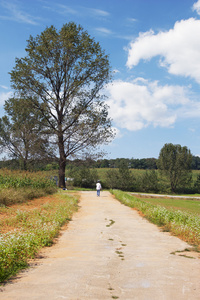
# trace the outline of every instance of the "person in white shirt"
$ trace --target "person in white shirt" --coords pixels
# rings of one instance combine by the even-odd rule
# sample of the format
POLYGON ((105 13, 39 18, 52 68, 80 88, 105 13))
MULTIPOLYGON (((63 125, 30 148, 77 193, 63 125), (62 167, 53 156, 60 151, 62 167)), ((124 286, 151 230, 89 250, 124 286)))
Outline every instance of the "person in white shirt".
POLYGON ((101 188, 101 184, 99 180, 98 180, 96 184, 97 195, 99 198, 100 194, 100 191, 102 187, 101 188))

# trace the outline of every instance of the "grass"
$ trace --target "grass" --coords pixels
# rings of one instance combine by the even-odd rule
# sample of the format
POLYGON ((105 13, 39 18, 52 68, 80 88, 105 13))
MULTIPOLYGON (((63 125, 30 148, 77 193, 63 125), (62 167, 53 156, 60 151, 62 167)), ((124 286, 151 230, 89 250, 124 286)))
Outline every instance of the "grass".
POLYGON ((173 198, 161 198, 157 197, 155 198, 146 196, 144 197, 140 196, 141 200, 145 202, 150 203, 154 205, 159 205, 166 208, 172 210, 170 209, 180 210, 186 212, 193 213, 191 214, 196 214, 200 216, 200 200, 189 199, 179 198, 181 199, 173 198))
POLYGON ((55 237, 58 236, 61 226, 71 219, 73 212, 77 210, 77 206, 78 198, 68 193, 62 191, 54 195, 48 197, 48 201, 44 201, 39 205, 33 206, 34 201, 30 201, 30 207, 22 205, 18 205, 18 209, 15 207, 0 208, 0 212, 2 216, 0 224, 0 282, 2 282, 15 274, 20 270, 28 266, 28 260, 34 257, 42 247, 51 245, 55 237), (7 229, 5 233, 5 228, 7 229))
POLYGON ((153 223, 161 227, 165 231, 169 231, 173 234, 181 238, 191 244, 196 245, 199 250, 200 244, 200 216, 196 214, 191 213, 184 211, 171 208, 172 209, 168 209, 160 205, 156 205, 140 199, 133 196, 128 193, 123 192, 118 190, 111 191, 120 202, 130 207, 135 208, 141 212, 142 212, 144 216, 153 223))

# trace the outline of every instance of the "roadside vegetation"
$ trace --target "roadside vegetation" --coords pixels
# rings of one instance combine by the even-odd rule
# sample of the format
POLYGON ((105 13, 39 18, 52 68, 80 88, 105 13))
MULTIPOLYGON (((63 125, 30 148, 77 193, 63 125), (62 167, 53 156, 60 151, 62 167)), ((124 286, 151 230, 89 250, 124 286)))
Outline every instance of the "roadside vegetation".
POLYGON ((62 190, 56 194, 38 199, 29 201, 25 204, 17 204, 10 206, 0 208, 0 213, 1 217, 0 222, 0 282, 2 282, 15 274, 20 270, 28 266, 28 260, 35 257, 35 256, 42 247, 49 246, 53 243, 54 238, 58 236, 60 230, 62 225, 69 221, 74 211, 77 211, 78 196, 66 192, 62 190))
POLYGON ((58 189, 56 185, 54 180, 50 178, 46 172, 39 172, 17 171, 18 170, 13 171, 5 169, 0 169, 0 205, 10 205, 16 203, 20 203, 36 198, 55 193, 58 189))
POLYGON ((146 194, 145 195, 141 194, 135 195, 135 196, 145 202, 154 205, 159 205, 166 208, 167 209, 180 210, 187 213, 187 212, 190 213, 200 216, 200 199, 195 199, 195 194, 190 196, 194 198, 175 198, 176 196, 173 198, 173 196, 169 197, 162 197, 156 196, 156 197, 146 194))
POLYGON ((168 231, 184 240, 192 245, 196 247, 196 250, 200 251, 200 223, 199 204, 200 202, 196 204, 198 208, 198 213, 191 213, 185 210, 183 211, 179 209, 174 209, 174 207, 168 208, 162 206, 162 199, 159 204, 157 203, 156 205, 151 203, 149 199, 147 200, 140 199, 134 196, 129 193, 117 190, 112 190, 113 195, 122 203, 128 206, 136 209, 140 211, 143 215, 146 218, 153 223, 161 227, 164 231, 168 231))

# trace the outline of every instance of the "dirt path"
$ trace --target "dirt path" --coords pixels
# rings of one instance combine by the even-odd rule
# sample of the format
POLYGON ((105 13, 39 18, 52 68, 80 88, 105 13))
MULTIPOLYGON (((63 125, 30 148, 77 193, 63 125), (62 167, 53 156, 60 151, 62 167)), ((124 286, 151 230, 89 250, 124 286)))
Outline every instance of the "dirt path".
POLYGON ((96 192, 81 192, 80 209, 74 216, 68 227, 59 238, 58 243, 42 252, 45 257, 39 260, 36 266, 20 274, 17 279, 1 288, 0 300, 53 300, 57 299, 84 300, 88 299, 97 300, 121 299, 150 300, 200 300, 200 260, 171 254, 172 252, 190 247, 186 243, 166 233, 160 232, 158 228, 139 216, 136 211, 121 204, 117 201, 107 192, 103 192, 100 197, 96 197, 96 192))

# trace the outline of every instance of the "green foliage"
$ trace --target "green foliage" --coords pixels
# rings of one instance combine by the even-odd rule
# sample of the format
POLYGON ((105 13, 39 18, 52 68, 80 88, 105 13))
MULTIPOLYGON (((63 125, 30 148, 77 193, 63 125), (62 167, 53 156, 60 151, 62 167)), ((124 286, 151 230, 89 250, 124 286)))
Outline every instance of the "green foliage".
POLYGON ((157 159, 153 158, 134 159, 134 158, 129 159, 127 158, 117 158, 115 159, 102 159, 95 161, 94 161, 92 166, 98 168, 120 168, 121 165, 124 164, 133 169, 157 169, 157 167, 156 163, 157 159))
POLYGON ((107 171, 106 169, 105 177, 104 181, 106 182, 106 187, 111 188, 109 189, 118 188, 118 184, 120 179, 120 175, 118 170, 116 169, 108 169, 107 171))
POLYGON ((53 149, 49 145, 47 134, 44 130, 45 126, 45 120, 41 114, 33 105, 29 97, 15 97, 7 100, 4 105, 4 109, 7 114, 0 119, 0 150, 8 152, 10 156, 18 160, 22 169, 27 170, 29 167, 30 163, 34 160, 49 158, 53 156, 53 149))
POLYGON ((69 171, 69 175, 72 179, 73 177, 73 185, 77 187, 90 188, 95 188, 97 180, 98 180, 98 174, 96 169, 90 169, 83 166, 78 168, 73 168, 69 171))
POLYGON ((146 171, 139 179, 139 183, 138 185, 140 189, 141 192, 152 192, 157 193, 160 189, 159 185, 158 176, 154 169, 149 171, 146 171))
POLYGON ((200 157, 198 156, 192 156, 192 167, 191 165, 192 169, 193 170, 200 170, 200 157))
POLYGON ((118 169, 110 169, 106 171, 105 177, 106 187, 111 188, 117 188, 123 190, 129 191, 133 191, 135 187, 135 179, 132 173, 126 164, 127 163, 122 163, 120 168, 118 169))
POLYGON ((51 162, 53 163, 48 163, 45 167, 45 171, 54 170, 58 170, 58 164, 55 162, 51 162))
POLYGON ((119 189, 128 191, 133 189, 134 182, 135 180, 131 172, 126 163, 122 163, 120 166, 119 171, 119 181, 118 183, 119 189))
POLYGON ((190 184, 192 178, 191 175, 191 168, 192 156, 190 152, 187 147, 182 147, 179 145, 174 145, 170 143, 171 144, 165 144, 161 150, 159 155, 158 164, 157 162, 158 168, 168 177, 170 184, 172 193, 183 187, 190 184))
POLYGON ((200 173, 197 177, 197 178, 194 184, 194 188, 196 193, 200 193, 200 173))
POLYGON ((16 90, 25 95, 29 95, 34 107, 42 114, 51 133, 54 137, 53 141, 57 141, 57 147, 59 155, 59 187, 65 187, 65 175, 66 159, 75 155, 95 150, 97 146, 108 142, 113 136, 113 131, 111 127, 111 121, 108 115, 108 107, 104 101, 104 97, 100 91, 110 79, 111 71, 110 65, 108 57, 97 42, 96 43, 80 25, 70 22, 63 25, 59 31, 53 26, 47 27, 41 34, 34 37, 30 36, 26 49, 26 58, 16 59, 16 64, 11 73, 11 77, 12 87, 16 90))
MULTIPOLYGON (((158 193, 172 194, 170 184, 168 179, 165 175, 160 173, 159 170, 143 170, 127 169, 119 171, 119 169, 115 168, 98 168, 89 170, 96 170, 98 174, 96 178, 100 180, 102 184, 104 189, 122 189, 128 191, 140 192, 149 193, 158 193), (123 179, 126 178, 126 181, 123 179)), ((176 191, 180 194, 191 194, 198 193, 198 179, 199 171, 194 171, 191 173, 193 185, 189 180, 189 182, 185 181, 185 185, 183 186, 179 185, 176 191)), ((73 178, 73 174, 67 168, 67 176, 73 178)), ((82 179, 75 182, 77 187, 80 183, 80 187, 82 183, 82 179)), ((73 169, 77 170, 77 174, 80 166, 73 169)))
POLYGON ((30 187, 38 189, 36 188, 44 188, 50 186, 55 186, 55 183, 51 180, 47 178, 46 177, 43 173, 39 172, 40 173, 33 173, 16 171, 10 172, 7 170, 2 170, 0 173, 0 187, 3 188, 23 188, 30 187))

